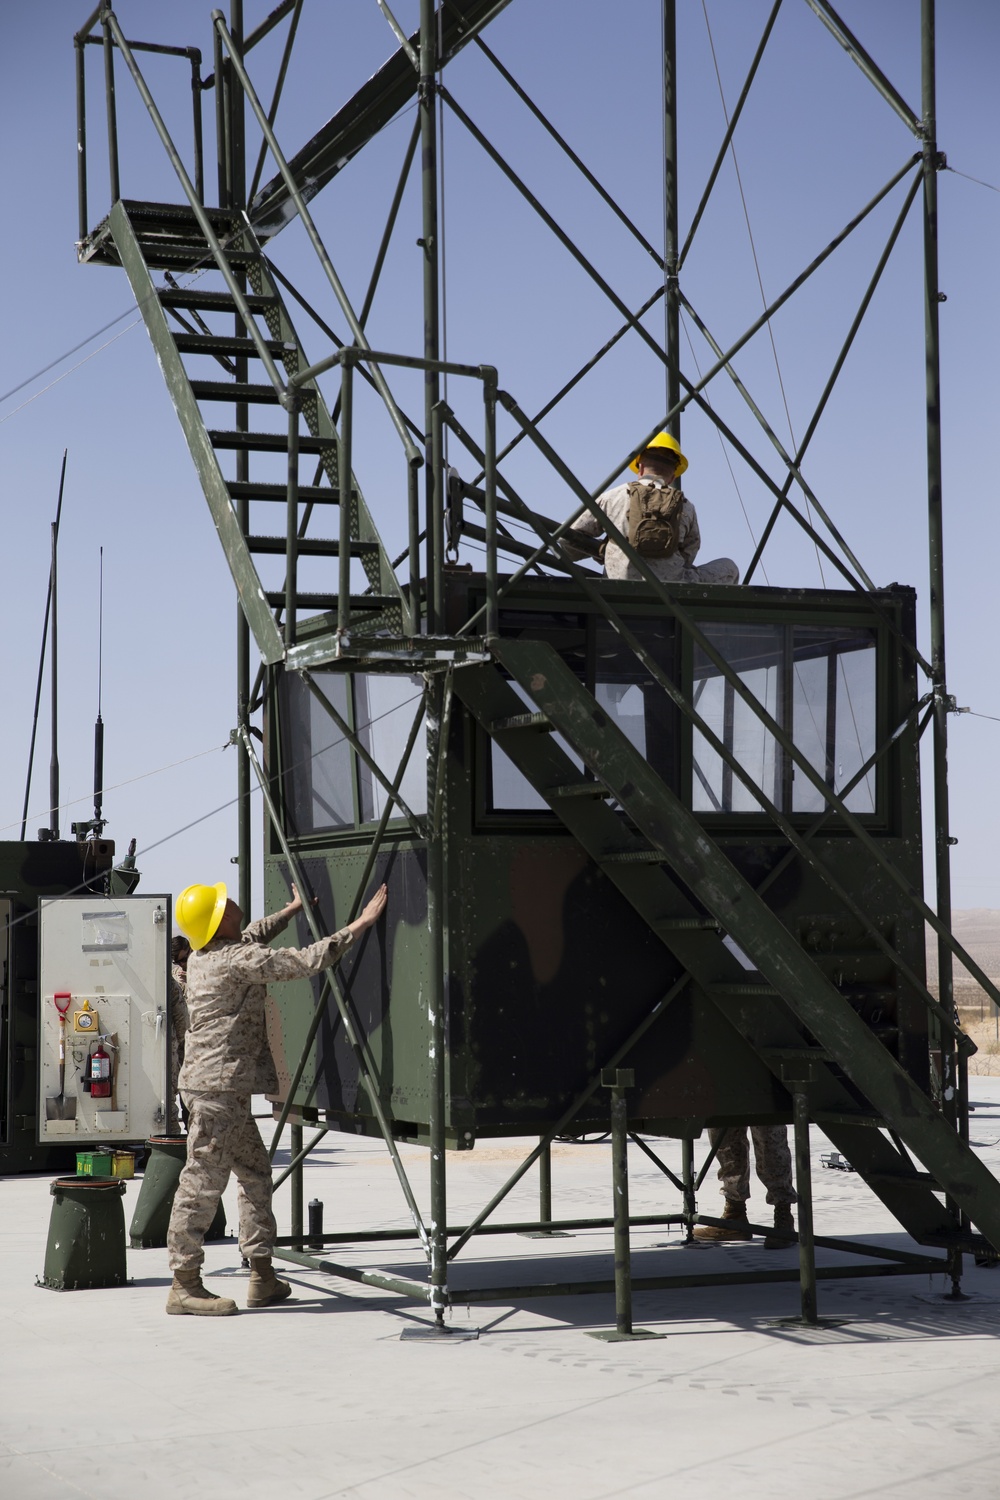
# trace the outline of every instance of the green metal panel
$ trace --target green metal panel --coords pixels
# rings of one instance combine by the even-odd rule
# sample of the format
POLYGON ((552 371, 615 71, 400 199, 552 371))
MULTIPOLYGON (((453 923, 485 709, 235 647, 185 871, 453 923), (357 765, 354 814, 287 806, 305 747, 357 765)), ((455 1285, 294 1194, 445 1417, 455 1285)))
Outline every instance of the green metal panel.
MULTIPOLYGON (((496 643, 498 657, 609 788, 650 843, 666 855, 670 867, 734 939, 821 1048, 931 1172, 936 1180, 994 1244, 1000 1239, 1000 1185, 923 1092, 877 1040, 782 924, 704 832, 697 820, 661 782, 549 646, 543 643, 496 643)), ((660 930, 664 939, 689 967, 696 959, 690 934, 660 930)), ((826 1070, 825 1060, 810 1063, 812 1078, 826 1070)), ((808 1063, 809 1045, 799 1041, 803 1061, 808 1063)), ((771 999, 765 987, 756 999, 771 999)))

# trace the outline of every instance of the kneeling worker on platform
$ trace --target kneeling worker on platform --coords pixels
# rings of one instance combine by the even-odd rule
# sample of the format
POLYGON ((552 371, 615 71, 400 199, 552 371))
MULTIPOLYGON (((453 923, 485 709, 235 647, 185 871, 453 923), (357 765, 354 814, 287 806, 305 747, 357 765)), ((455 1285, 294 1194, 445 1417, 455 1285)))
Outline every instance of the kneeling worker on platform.
MULTIPOLYGON (((675 437, 660 431, 629 465, 638 478, 605 491, 596 502, 613 526, 626 538, 656 577, 666 582, 738 584, 740 575, 737 563, 725 557, 699 565, 694 564, 701 542, 696 510, 674 483, 689 467, 675 437)), ((643 576, 612 536, 607 539, 604 554, 605 575, 610 578, 643 582, 643 576)), ((571 542, 573 532, 596 538, 604 530, 598 517, 586 511, 573 524, 561 543, 567 556, 575 559, 586 555, 571 542)))
POLYGON ((232 1172, 239 1181, 239 1245, 251 1268, 247 1305, 256 1309, 288 1298, 291 1286, 275 1277, 271 1264, 276 1225, 271 1208, 272 1186, 271 1164, 251 1112, 251 1094, 277 1092, 278 1080, 265 1029, 266 984, 311 976, 336 963, 355 940, 378 920, 386 906, 386 886, 382 886, 353 923, 304 949, 271 949, 268 944, 303 906, 294 884, 292 901, 279 912, 243 928, 243 915, 222 884, 189 886, 176 901, 175 918, 193 946, 187 969, 188 1028, 179 1085, 188 1112, 187 1161, 180 1175, 168 1229, 167 1244, 173 1280, 166 1307, 168 1314, 227 1315, 237 1312, 236 1302, 210 1294, 202 1285, 203 1241, 232 1172))

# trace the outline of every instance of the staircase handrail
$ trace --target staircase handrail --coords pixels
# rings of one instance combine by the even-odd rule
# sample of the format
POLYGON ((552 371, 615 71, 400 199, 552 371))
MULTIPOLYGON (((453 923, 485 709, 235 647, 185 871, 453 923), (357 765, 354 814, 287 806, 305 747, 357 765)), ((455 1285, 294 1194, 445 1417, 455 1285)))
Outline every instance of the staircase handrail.
MULTIPOLYGON (((229 264, 224 248, 215 233, 208 215, 198 196, 175 145, 113 11, 109 10, 102 14, 126 63, 203 234, 271 383, 283 405, 286 399, 286 385, 254 320, 243 291, 229 264)), ((242 214, 247 226, 250 221, 242 214)))
MULTIPOLYGON (((281 175, 358 347, 367 351, 369 347, 362 325, 355 313, 278 142, 270 122, 247 72, 221 11, 213 10, 212 22, 229 55, 231 66, 253 111, 281 175)), ((412 444, 404 418, 389 388, 376 365, 372 373, 376 386, 400 439, 408 453, 412 444)), ((282 400, 285 405, 288 399, 283 393, 282 400)))

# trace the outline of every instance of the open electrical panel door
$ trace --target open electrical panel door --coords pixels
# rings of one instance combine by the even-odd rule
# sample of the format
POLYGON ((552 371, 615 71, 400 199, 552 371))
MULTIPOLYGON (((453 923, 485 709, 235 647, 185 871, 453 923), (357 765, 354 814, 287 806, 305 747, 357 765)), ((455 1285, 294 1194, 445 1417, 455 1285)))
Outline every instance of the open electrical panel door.
POLYGON ((107 897, 90 895, 40 901, 38 1141, 118 1142, 143 1140, 165 1128, 168 1078, 168 982, 171 917, 170 896, 107 897))

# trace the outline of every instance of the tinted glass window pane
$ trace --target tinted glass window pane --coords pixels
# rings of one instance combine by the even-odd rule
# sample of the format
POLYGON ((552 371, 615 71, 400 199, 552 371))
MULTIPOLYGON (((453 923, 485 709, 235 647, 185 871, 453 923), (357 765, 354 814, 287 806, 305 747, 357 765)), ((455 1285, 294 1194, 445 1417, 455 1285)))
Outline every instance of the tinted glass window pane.
MULTIPOLYGON (((694 661, 694 707, 752 780, 770 798, 781 803, 780 786, 781 763, 776 754, 776 742, 751 709, 721 675, 714 663, 696 646, 694 661)), ((772 624, 745 624, 710 622, 701 627, 720 655, 734 668, 747 691, 773 716, 777 716, 785 629, 772 624)), ((692 807, 697 811, 747 812, 760 810, 757 799, 698 730, 693 731, 693 768, 692 807)))
MULTIPOLYGON (((359 738, 389 782, 394 783, 422 697, 422 685, 419 677, 357 674, 355 678, 355 721, 359 738)), ((401 796, 414 813, 426 812, 426 731, 422 724, 411 752, 400 788, 401 796)), ((359 759, 358 766, 362 821, 375 821, 381 817, 387 800, 387 791, 359 759)))
MULTIPOLYGON (((300 835, 354 825, 350 747, 322 705, 296 674, 285 674, 282 687, 286 702, 284 756, 285 795, 295 827, 300 835)), ((316 672, 314 676, 317 684, 340 714, 346 719, 349 680, 345 674, 316 672)))
MULTIPOLYGON (((876 729, 875 632, 866 629, 819 626, 711 622, 702 628, 718 652, 734 669, 744 687, 783 728, 823 782, 840 793, 874 752, 876 729)), ((793 762, 732 685, 727 682, 707 654, 696 648, 694 656, 694 700, 697 710, 750 779, 784 812, 816 812, 825 805, 821 790, 793 762)), ((696 811, 749 812, 760 810, 752 792, 699 731, 693 733, 692 805, 696 811)), ((846 796, 851 812, 876 812, 876 781, 871 771, 846 796)))
MULTIPOLYGON (((873 632, 862 630, 840 631, 830 628, 796 626, 793 698, 794 739, 824 782, 840 793, 874 752, 876 729, 876 652, 873 632)), ((793 781, 793 811, 817 812, 825 805, 820 791, 799 771, 793 781)), ((846 797, 847 808, 856 813, 876 812, 876 787, 874 774, 871 770, 846 797)))

